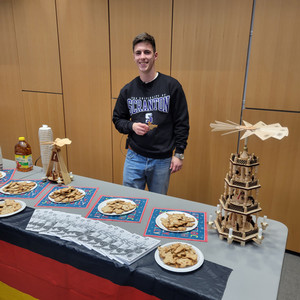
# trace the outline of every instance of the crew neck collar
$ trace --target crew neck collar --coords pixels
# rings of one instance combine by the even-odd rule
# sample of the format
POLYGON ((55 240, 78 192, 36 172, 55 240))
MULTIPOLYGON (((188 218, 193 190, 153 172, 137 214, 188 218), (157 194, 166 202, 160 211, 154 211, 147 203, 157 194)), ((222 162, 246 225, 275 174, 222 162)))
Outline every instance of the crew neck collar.
POLYGON ((159 74, 157 71, 155 77, 151 80, 147 82, 143 81, 141 81, 145 84, 147 84, 154 81, 158 76, 159 74))

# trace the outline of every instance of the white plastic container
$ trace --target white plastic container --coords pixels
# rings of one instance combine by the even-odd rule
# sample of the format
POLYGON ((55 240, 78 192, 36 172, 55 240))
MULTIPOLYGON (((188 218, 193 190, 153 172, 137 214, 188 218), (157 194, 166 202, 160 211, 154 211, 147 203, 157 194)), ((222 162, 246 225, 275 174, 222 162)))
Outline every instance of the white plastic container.
POLYGON ((47 125, 41 125, 43 126, 39 128, 39 137, 40 147, 41 159, 43 168, 43 172, 46 174, 50 160, 52 151, 52 145, 46 144, 40 144, 43 142, 52 142, 53 140, 53 133, 51 128, 47 125))

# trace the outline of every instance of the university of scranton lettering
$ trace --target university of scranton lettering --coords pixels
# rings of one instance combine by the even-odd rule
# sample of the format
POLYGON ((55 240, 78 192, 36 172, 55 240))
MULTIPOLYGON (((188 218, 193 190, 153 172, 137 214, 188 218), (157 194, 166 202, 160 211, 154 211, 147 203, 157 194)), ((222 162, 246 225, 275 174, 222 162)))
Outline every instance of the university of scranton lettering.
POLYGON ((129 109, 130 115, 133 115, 142 112, 160 111, 161 112, 168 113, 169 111, 170 97, 168 94, 167 96, 152 98, 151 99, 145 98, 131 98, 127 99, 127 104, 129 109))

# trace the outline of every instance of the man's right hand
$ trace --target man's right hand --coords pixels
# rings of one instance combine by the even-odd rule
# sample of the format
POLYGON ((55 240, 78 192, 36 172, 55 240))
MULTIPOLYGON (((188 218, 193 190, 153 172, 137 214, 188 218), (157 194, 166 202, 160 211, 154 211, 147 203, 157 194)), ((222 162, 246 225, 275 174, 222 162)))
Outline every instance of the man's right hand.
POLYGON ((133 124, 132 128, 134 132, 138 135, 145 135, 150 129, 148 125, 144 123, 140 123, 140 122, 138 123, 133 123, 133 124))

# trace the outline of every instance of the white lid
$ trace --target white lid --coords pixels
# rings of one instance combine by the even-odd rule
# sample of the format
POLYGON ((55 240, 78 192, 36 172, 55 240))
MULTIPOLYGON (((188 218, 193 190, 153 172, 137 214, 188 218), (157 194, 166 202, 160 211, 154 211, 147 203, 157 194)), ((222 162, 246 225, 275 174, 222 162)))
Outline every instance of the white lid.
POLYGON ((39 128, 39 130, 46 131, 48 131, 52 129, 47 125, 43 124, 42 127, 39 128))

